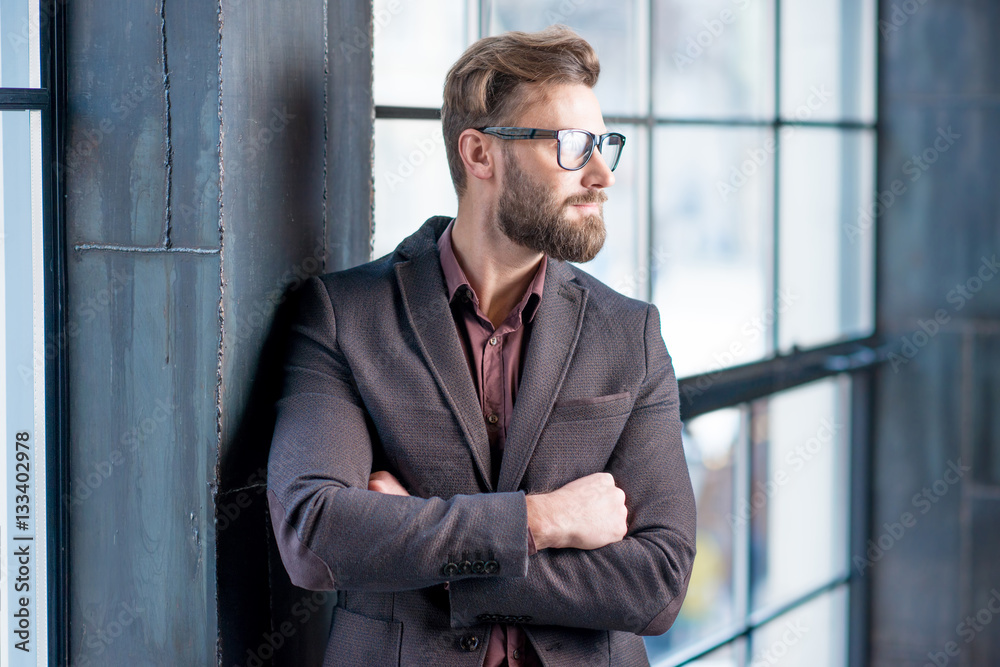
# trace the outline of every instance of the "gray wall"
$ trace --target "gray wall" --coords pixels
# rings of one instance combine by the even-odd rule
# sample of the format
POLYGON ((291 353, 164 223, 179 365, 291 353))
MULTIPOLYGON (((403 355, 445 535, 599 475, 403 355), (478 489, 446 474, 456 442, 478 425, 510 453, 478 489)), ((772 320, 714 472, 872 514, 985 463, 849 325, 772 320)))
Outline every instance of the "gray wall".
POLYGON ((933 664, 990 666, 1000 664, 1000 615, 980 612, 994 594, 993 609, 1000 609, 1000 421, 1000 269, 985 268, 982 260, 1000 257, 1000 40, 1000 5, 994 0, 904 2, 884 0, 881 75, 880 191, 886 192, 897 179, 905 187, 879 218, 880 300, 878 323, 897 355, 879 373, 876 411, 873 540, 883 544, 869 556, 872 591, 871 664, 882 666, 933 664), (959 479, 949 463, 970 467, 959 479), (927 164, 907 163, 927 151, 927 164), (951 142, 936 139, 951 129, 951 142), (935 330, 935 314, 944 324, 935 330))
POLYGON ((370 3, 310 1, 282 4, 253 0, 222 0, 221 4, 184 0, 155 3, 105 0, 67 3, 68 133, 66 157, 70 459, 70 662, 75 665, 196 665, 269 663, 274 644, 286 665, 305 659, 300 647, 324 631, 329 601, 290 587, 270 541, 263 489, 278 371, 275 362, 283 333, 286 290, 305 276, 357 264, 369 257, 371 217, 370 3))

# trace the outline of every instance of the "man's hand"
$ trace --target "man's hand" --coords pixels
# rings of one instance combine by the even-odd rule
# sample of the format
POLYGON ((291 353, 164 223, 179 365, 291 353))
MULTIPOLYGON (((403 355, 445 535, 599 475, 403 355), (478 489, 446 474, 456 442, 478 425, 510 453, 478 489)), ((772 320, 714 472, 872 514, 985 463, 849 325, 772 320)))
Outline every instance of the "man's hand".
POLYGON ((377 471, 370 474, 368 489, 369 490, 391 495, 407 496, 411 495, 407 491, 393 475, 386 471, 377 471))
POLYGON ((529 527, 537 549, 558 548, 596 549, 623 539, 627 532, 627 512, 624 492, 616 486, 612 474, 600 472, 577 479, 550 493, 526 496, 529 527))

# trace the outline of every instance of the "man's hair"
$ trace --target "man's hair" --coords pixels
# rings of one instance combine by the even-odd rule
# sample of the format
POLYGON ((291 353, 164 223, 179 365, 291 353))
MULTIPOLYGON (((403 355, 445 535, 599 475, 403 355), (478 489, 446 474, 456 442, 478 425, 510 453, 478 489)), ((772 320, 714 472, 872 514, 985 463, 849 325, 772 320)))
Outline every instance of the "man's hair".
POLYGON ((464 166, 458 150, 458 136, 467 128, 508 125, 514 123, 528 100, 526 84, 583 84, 592 88, 597 82, 600 71, 597 55, 589 43, 565 26, 557 25, 534 33, 516 31, 482 39, 471 45, 449 71, 445 82, 442 112, 443 135, 453 183, 459 196, 465 192, 466 178, 464 166))

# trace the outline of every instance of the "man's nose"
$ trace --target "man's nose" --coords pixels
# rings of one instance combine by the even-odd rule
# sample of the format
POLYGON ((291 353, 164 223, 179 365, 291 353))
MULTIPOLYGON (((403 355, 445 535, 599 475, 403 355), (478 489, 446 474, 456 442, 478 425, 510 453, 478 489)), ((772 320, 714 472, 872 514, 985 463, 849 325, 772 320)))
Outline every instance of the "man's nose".
POLYGON ((615 182, 615 178, 614 174, 606 163, 600 150, 595 147, 590 159, 584 169, 584 185, 589 188, 605 188, 613 186, 615 182))

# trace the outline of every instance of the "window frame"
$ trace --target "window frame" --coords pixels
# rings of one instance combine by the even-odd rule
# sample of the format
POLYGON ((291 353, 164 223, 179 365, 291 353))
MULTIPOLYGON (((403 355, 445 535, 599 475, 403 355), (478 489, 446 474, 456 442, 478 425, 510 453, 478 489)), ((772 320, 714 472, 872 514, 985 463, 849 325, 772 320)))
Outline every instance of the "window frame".
MULTIPOLYGON (((678 379, 682 422, 719 409, 736 407, 825 378, 847 373, 850 378, 848 485, 846 573, 805 591, 794 599, 754 613, 749 604, 752 570, 749 556, 744 559, 747 572, 737 575, 745 580, 734 585, 747 587, 746 596, 738 592, 736 600, 746 599, 746 609, 738 612, 743 622, 693 644, 656 663, 657 667, 676 667, 689 664, 729 644, 739 651, 737 664, 746 666, 752 663, 750 634, 766 623, 841 586, 847 587, 846 652, 848 664, 862 664, 867 660, 869 641, 869 587, 867 578, 854 570, 851 555, 864 553, 870 530, 871 512, 873 384, 878 367, 887 360, 891 349, 879 335, 879 225, 873 224, 874 246, 871 302, 873 322, 871 334, 843 339, 807 349, 796 347, 783 355, 779 342, 779 325, 770 330, 768 358, 678 379)), ((645 12, 649 61, 640 65, 645 68, 647 113, 643 115, 604 115, 606 124, 644 127, 647 134, 645 161, 646 201, 639 204, 645 220, 645 239, 640 239, 640 257, 652 266, 654 223, 654 129, 664 126, 747 127, 771 130, 774 139, 772 225, 769 308, 778 303, 780 286, 781 132, 786 127, 825 128, 843 131, 870 131, 874 147, 871 189, 861 191, 864 202, 875 191, 879 176, 881 45, 874 30, 874 118, 869 122, 850 120, 800 120, 781 117, 781 0, 774 0, 774 107, 770 118, 729 118, 669 117, 655 115, 653 89, 655 84, 650 47, 655 41, 655 0, 638 0, 638 12, 645 12)), ((375 120, 441 120, 440 108, 375 104, 375 120)), ((488 35, 492 0, 466 0, 470 39, 488 35)), ((639 289, 645 301, 653 301, 653 282, 647 274, 639 289)), ((870 21, 877 27, 881 8, 876 1, 870 21)), ((749 541, 749 531, 736 537, 749 541)), ((750 492, 748 480, 740 491, 750 492)))
POLYGON ((66 275, 62 164, 65 118, 64 13, 65 0, 38 0, 39 64, 39 88, 0 87, 0 111, 39 111, 41 118, 42 225, 44 336, 46 342, 56 341, 54 355, 47 354, 44 369, 46 439, 44 444, 46 473, 46 571, 36 573, 36 580, 45 575, 47 595, 45 601, 34 597, 36 626, 44 622, 47 628, 47 645, 36 645, 37 657, 47 664, 67 664, 69 658, 68 643, 68 561, 65 547, 68 543, 68 508, 62 500, 68 496, 68 426, 66 404, 67 371, 66 356, 66 275))

